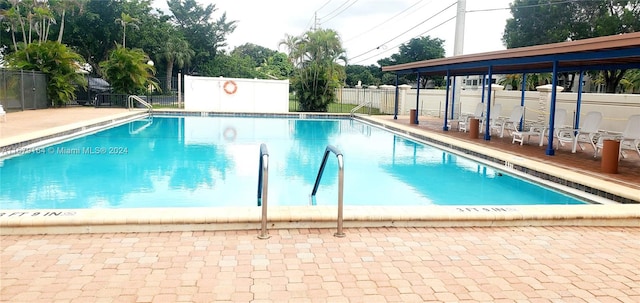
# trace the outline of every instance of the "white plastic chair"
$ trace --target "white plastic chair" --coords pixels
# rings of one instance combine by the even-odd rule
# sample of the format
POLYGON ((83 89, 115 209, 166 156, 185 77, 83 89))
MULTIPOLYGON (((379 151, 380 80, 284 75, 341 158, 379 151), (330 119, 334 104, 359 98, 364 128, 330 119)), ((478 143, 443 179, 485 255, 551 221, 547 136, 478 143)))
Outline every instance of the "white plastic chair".
POLYGON ((496 104, 491 107, 489 120, 487 122, 486 115, 483 115, 482 120, 481 127, 480 131, 483 132, 485 129, 485 123, 489 123, 490 129, 491 130, 492 125, 497 121, 500 116, 502 109, 502 105, 500 104, 496 104))
POLYGON ((0 105, 0 117, 4 120, 2 121, 6 122, 6 114, 5 110, 4 110, 2 105, 0 105))
POLYGON ((595 157, 603 147, 605 139, 612 139, 620 141, 620 150, 619 152, 621 156, 620 158, 626 158, 626 154, 624 153, 624 149, 633 150, 637 152, 640 157, 640 115, 631 115, 628 120, 624 131, 617 135, 612 133, 608 133, 604 135, 599 138, 596 144, 596 148, 595 157))
POLYGON ((602 120, 602 113, 598 112, 589 112, 583 120, 582 125, 579 129, 573 129, 567 128, 558 130, 557 138, 560 146, 564 146, 565 143, 572 143, 572 153, 575 153, 578 146, 580 146, 581 150, 584 150, 584 146, 579 142, 588 143, 594 148, 594 153, 597 153, 595 136, 598 135, 598 129, 602 120))
POLYGON ((513 107, 509 117, 507 119, 501 118, 495 119, 495 122, 491 126, 491 130, 499 130, 500 138, 503 138, 505 129, 509 130, 512 132, 518 130, 518 126, 520 123, 524 110, 523 106, 518 105, 513 107))
MULTIPOLYGON (((548 135, 549 126, 547 125, 538 124, 530 125, 528 130, 518 131, 512 132, 512 143, 519 142, 522 146, 525 139, 529 140, 532 135, 538 136, 539 140, 539 146, 543 146, 545 137, 548 135)), ((556 109, 554 116, 554 137, 556 137, 559 130, 565 127, 566 115, 566 109, 556 109)))
POLYGON ((458 125, 459 131, 463 131, 467 133, 469 125, 469 120, 473 118, 475 118, 480 119, 482 116, 484 107, 484 103, 481 102, 476 104, 476 107, 473 114, 463 114, 460 118, 459 124, 458 125))
MULTIPOLYGON (((567 113, 565 109, 556 109, 554 116, 554 127, 553 136, 557 138, 560 130, 567 129, 566 123, 566 119, 567 113)), ((549 126, 545 126, 542 131, 541 134, 539 146, 543 146, 544 142, 544 138, 548 136, 549 126)))

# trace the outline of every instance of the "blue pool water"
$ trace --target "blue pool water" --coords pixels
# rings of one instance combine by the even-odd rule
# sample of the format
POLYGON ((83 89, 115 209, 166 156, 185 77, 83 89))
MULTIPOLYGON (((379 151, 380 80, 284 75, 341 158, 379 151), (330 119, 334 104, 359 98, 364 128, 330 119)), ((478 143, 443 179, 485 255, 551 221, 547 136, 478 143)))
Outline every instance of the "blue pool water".
MULTIPOLYGON (((0 209, 125 208, 229 206, 256 206, 260 143, 266 143, 269 151, 269 188, 268 197, 270 205, 309 205, 310 196, 325 148, 330 144, 341 150, 344 156, 344 205, 511 205, 534 204, 579 204, 584 203, 569 196, 536 185, 447 152, 412 141, 379 128, 349 119, 289 119, 233 117, 156 117, 130 123, 0 161, 0 209)), ((337 205, 337 161, 333 155, 329 159, 314 203, 318 205, 337 205)))

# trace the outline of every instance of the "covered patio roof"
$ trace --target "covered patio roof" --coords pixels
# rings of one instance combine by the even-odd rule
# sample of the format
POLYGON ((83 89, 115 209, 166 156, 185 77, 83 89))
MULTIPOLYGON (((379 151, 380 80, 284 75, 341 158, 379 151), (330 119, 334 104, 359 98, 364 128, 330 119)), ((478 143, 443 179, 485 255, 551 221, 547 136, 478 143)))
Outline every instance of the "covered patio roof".
POLYGON ((565 42, 509 49, 500 51, 463 55, 382 67, 382 71, 389 71, 403 74, 420 72, 421 75, 447 75, 454 76, 486 74, 491 65, 493 74, 507 74, 548 72, 553 70, 553 63, 557 61, 557 71, 561 72, 595 70, 640 68, 640 32, 617 35, 565 42))
MULTIPOLYGON (((443 130, 448 130, 447 122, 448 111, 452 110, 450 120, 454 118, 453 114, 454 98, 449 109, 449 101, 450 77, 470 75, 487 75, 490 80, 493 74, 520 74, 550 72, 554 75, 552 80, 551 104, 549 109, 548 140, 547 155, 554 155, 553 142, 554 117, 556 98, 556 90, 557 74, 561 72, 580 72, 575 124, 574 128, 578 129, 582 83, 582 76, 585 71, 594 70, 606 70, 640 68, 640 32, 557 43, 510 49, 499 51, 465 55, 422 61, 382 67, 382 71, 396 72, 396 82, 398 82, 398 75, 416 73, 420 76, 447 76, 447 89, 443 130)), ((485 122, 484 139, 489 141, 491 136, 489 124, 485 122)), ((398 89, 396 85, 396 97, 394 118, 397 119, 398 109, 398 89)), ((486 102, 485 116, 490 117, 491 102, 486 102)), ((416 110, 418 105, 420 87, 418 87, 416 110)), ((491 100, 491 89, 487 93, 487 100, 491 100)), ((520 104, 524 107, 524 90, 520 104)), ((419 124, 418 118, 416 114, 413 124, 419 124)), ((485 87, 483 83, 483 100, 485 87)))

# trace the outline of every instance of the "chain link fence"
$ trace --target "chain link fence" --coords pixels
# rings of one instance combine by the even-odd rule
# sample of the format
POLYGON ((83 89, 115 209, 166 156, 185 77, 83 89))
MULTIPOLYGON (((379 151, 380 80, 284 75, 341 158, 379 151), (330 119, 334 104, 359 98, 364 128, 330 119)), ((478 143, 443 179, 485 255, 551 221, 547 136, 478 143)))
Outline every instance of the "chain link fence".
POLYGON ((20 111, 34 109, 43 109, 48 107, 49 103, 47 99, 47 78, 45 74, 33 71, 17 71, 4 69, 0 69, 0 104, 8 111, 20 111))

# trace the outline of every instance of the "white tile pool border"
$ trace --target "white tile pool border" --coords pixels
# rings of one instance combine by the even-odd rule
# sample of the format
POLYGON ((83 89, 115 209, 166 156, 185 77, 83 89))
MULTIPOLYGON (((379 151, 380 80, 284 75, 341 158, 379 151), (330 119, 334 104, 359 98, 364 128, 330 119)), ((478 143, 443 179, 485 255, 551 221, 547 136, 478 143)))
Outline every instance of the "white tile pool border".
MULTIPOLYGON (((344 215, 344 227, 419 227, 524 226, 615 226, 640 227, 640 204, 596 204, 590 205, 486 206, 393 206, 367 207, 345 206, 344 215)), ((80 233, 180 231, 193 230, 260 230, 260 207, 217 207, 209 208, 118 209, 28 210, 0 210, 0 233, 4 235, 11 234, 57 234, 80 233)), ((295 228, 336 228, 337 208, 329 206, 275 206, 268 209, 268 229, 295 228)), ((437 136, 439 140, 474 150, 493 157, 515 157, 511 154, 493 150, 429 132, 429 136, 437 136)), ((523 158, 519 161, 550 173, 572 173, 584 180, 584 175, 523 158)), ((101 127, 105 128, 127 122, 129 118, 101 127)), ((393 125, 394 128, 403 129, 403 125, 393 125)), ((606 186, 622 186, 612 183, 606 186)), ((417 130, 407 128, 411 133, 417 130)), ((624 187, 621 191, 632 190, 624 187)))
MULTIPOLYGON (((481 227, 504 226, 601 226, 640 227, 640 205, 629 204, 603 205, 585 205, 502 206, 452 206, 354 207, 346 206, 344 210, 344 228, 368 227, 481 227)), ((3 235, 16 234, 49 234, 182 231, 224 230, 254 230, 258 232, 260 228, 261 208, 255 207, 131 209, 34 210, 13 210, 0 212, 0 230, 3 235)), ((268 209, 268 229, 301 228, 337 228, 337 208, 329 206, 276 206, 268 209)))

